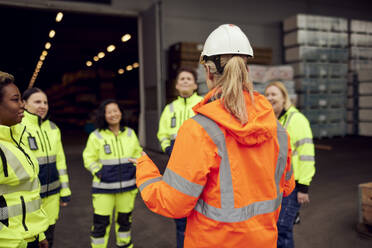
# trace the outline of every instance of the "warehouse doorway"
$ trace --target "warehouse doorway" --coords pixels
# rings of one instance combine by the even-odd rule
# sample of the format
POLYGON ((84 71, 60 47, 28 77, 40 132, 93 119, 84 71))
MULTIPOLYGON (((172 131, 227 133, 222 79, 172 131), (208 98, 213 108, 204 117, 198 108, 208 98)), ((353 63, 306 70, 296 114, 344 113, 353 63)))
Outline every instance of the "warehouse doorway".
POLYGON ((119 13, 120 11, 108 8, 86 8, 82 5, 69 6, 67 11, 62 11, 54 6, 39 6, 25 7, 0 5, 1 27, 7 38, 0 41, 0 48, 2 56, 0 63, 1 70, 10 72, 15 75, 17 83, 22 91, 32 84, 45 90, 49 96, 52 118, 65 129, 80 129, 92 130, 89 126, 92 113, 101 101, 108 98, 116 98, 123 104, 125 111, 126 123, 140 133, 141 144, 154 149, 158 148, 155 134, 157 129, 154 125, 160 114, 163 95, 161 87, 160 34, 160 7, 157 2, 147 10, 136 14, 119 13), (63 19, 59 22, 55 21, 59 12, 63 12, 63 19), (50 35, 53 29, 54 35, 50 35))

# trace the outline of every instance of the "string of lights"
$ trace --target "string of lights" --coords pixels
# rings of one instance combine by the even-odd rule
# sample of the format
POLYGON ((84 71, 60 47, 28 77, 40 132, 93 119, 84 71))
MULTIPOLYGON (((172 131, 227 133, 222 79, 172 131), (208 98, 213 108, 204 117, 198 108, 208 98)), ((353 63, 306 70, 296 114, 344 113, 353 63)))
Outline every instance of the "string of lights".
MULTIPOLYGON (((28 88, 32 88, 34 85, 39 73, 48 54, 48 51, 50 51, 52 44, 51 45, 51 40, 55 37, 56 33, 57 32, 53 29, 51 29, 48 35, 49 39, 50 40, 45 43, 44 48, 40 55, 39 60, 36 65, 34 72, 31 78, 29 83, 28 88)), ((63 18, 63 14, 62 12, 58 12, 56 16, 55 20, 57 23, 61 22, 63 18)))

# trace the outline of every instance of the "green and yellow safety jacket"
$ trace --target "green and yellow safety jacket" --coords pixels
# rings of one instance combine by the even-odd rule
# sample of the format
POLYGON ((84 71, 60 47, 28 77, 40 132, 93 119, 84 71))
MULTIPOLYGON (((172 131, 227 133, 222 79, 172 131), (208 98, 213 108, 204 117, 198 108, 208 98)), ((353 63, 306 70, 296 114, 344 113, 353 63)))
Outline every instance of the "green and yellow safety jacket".
POLYGON ((40 167, 39 178, 41 185, 41 197, 43 198, 55 194, 60 193, 61 199, 62 201, 66 202, 70 201, 71 192, 69 186, 69 180, 67 172, 66 161, 61 139, 61 134, 59 129, 56 124, 49 120, 42 120, 39 116, 24 110, 24 117, 21 122, 26 126, 26 136, 24 140, 37 159, 40 167))
POLYGON ((297 109, 292 105, 288 110, 283 112, 279 117, 279 121, 287 131, 290 137, 290 140, 292 152, 292 166, 294 173, 294 177, 296 182, 296 186, 299 191, 303 193, 308 193, 308 188, 315 173, 315 155, 312 132, 309 122, 305 116, 297 109))
POLYGON ((134 130, 124 126, 119 132, 117 136, 109 129, 96 130, 90 134, 85 148, 83 152, 84 167, 91 172, 93 176, 92 193, 117 193, 131 190, 136 188, 136 182, 135 178, 136 172, 136 166, 127 159, 132 158, 137 158, 141 156, 142 149, 134 130))
POLYGON ((195 114, 192 109, 196 104, 200 102, 203 98, 195 93, 187 98, 182 97, 180 96, 175 100, 169 104, 165 106, 160 118, 158 131, 157 136, 162 149, 165 153, 167 147, 171 146, 172 141, 174 141, 177 135, 177 133, 184 121, 194 116, 195 114))
POLYGON ((22 137, 25 132, 25 127, 19 124, 11 127, 0 125, 0 220, 0 247, 7 248, 13 248, 26 247, 28 242, 33 241, 39 234, 39 240, 45 239, 44 231, 48 228, 48 219, 41 207, 40 188, 38 177, 39 168, 36 159, 29 150, 21 141, 22 137))

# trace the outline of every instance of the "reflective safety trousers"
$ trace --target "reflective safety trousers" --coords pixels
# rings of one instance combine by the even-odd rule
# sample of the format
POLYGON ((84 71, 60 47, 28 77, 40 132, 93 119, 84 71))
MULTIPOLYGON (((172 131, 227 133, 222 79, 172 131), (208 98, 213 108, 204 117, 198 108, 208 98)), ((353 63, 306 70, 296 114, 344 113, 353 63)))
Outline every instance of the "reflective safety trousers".
POLYGON ((279 120, 281 124, 285 127, 290 136, 291 145, 292 153, 292 165, 295 179, 298 183, 309 186, 313 177, 315 173, 315 156, 313 140, 312 132, 310 126, 309 122, 304 115, 297 110, 294 106, 291 106, 286 112, 285 114, 281 116, 279 120))
POLYGON ((99 130, 97 129, 93 132, 90 135, 83 153, 84 167, 91 172, 93 176, 92 193, 116 193, 131 190, 136 188, 135 178, 136 170, 135 165, 128 161, 129 158, 136 158, 140 157, 142 149, 135 133, 132 129, 126 127, 121 130, 117 136, 110 129, 99 130))
POLYGON ((9 127, 0 125, 0 247, 9 248, 21 247, 27 242, 33 241, 38 234, 41 240, 45 238, 44 232, 48 226, 48 220, 46 215, 41 207, 40 186, 38 175, 39 170, 36 159, 26 146, 23 146, 21 141, 25 128, 20 125, 9 127))
POLYGON ((192 109, 196 104, 200 102, 203 98, 195 93, 193 95, 187 98, 184 98, 180 96, 175 100, 169 104, 165 106, 160 118, 158 131, 157 136, 160 143, 163 151, 170 145, 172 140, 176 138, 178 130, 184 121, 195 115, 194 111, 192 109))
POLYGON ((243 125, 226 111, 220 100, 208 102, 213 93, 209 93, 203 101, 194 108, 198 114, 183 124, 178 133, 172 154, 163 176, 161 176, 157 168, 148 156, 143 156, 137 160, 137 183, 143 199, 148 208, 154 212, 172 218, 178 218, 187 217, 184 248, 205 248, 209 247, 230 248, 262 247, 269 248, 277 247, 277 230, 276 223, 279 215, 282 197, 290 194, 294 188, 294 179, 290 164, 291 156, 289 138, 285 130, 276 119, 270 104, 262 95, 254 94, 254 106, 251 102, 249 94, 245 94, 248 114, 248 123, 243 125))
POLYGON ((43 120, 38 116, 25 111, 22 122, 26 127, 26 131, 24 139, 24 142, 36 157, 40 168, 39 177, 41 185, 41 198, 60 193, 61 200, 65 202, 69 202, 71 193, 69 186, 69 179, 67 171, 65 155, 62 144, 60 131, 56 124, 49 120, 43 120))

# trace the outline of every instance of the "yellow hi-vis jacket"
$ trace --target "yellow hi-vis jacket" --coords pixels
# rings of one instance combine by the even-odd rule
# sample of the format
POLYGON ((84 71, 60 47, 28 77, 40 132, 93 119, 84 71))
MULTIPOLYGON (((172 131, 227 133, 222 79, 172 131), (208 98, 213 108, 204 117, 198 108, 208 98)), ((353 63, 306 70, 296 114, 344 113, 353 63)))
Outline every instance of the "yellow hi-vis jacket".
POLYGON ((26 146, 23 145, 21 141, 26 128, 21 125, 17 125, 10 127, 0 125, 0 247, 5 248, 12 248, 27 247, 26 242, 32 242, 39 234, 39 240, 45 239, 44 231, 48 228, 48 219, 41 207, 40 189, 40 185, 38 177, 39 168, 36 159, 26 146))
POLYGON ((303 114, 298 111, 294 106, 291 106, 283 115, 278 118, 280 122, 290 135, 290 140, 292 152, 292 165, 294 172, 294 177, 296 182, 296 186, 300 192, 306 193, 308 192, 308 188, 315 173, 315 156, 312 132, 310 126, 309 122, 303 114))
POLYGON ((187 98, 182 97, 180 96, 175 100, 166 106, 163 111, 161 115, 159 123, 159 127, 157 135, 159 141, 162 149, 165 153, 166 148, 170 146, 172 141, 175 140, 178 131, 184 121, 194 116, 195 114, 192 108, 203 99, 203 98, 195 93, 187 98))
POLYGON ((69 180, 67 172, 66 161, 61 139, 61 134, 59 129, 56 124, 49 120, 43 120, 37 115, 24 111, 24 117, 22 122, 26 127, 26 131, 24 141, 27 145, 29 149, 33 152, 37 159, 40 167, 39 178, 41 185, 41 197, 43 198, 60 192, 61 200, 65 202, 69 202, 71 193, 69 186, 69 180))
POLYGON ((86 147, 83 152, 84 167, 91 172, 94 177, 92 185, 92 193, 116 193, 128 191, 136 188, 136 182, 135 178, 136 170, 136 166, 127 159, 132 158, 137 158, 141 156, 142 149, 135 133, 132 129, 125 127, 118 132, 120 133, 116 136, 111 130, 107 129, 96 130, 89 135, 86 147))

